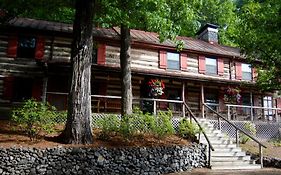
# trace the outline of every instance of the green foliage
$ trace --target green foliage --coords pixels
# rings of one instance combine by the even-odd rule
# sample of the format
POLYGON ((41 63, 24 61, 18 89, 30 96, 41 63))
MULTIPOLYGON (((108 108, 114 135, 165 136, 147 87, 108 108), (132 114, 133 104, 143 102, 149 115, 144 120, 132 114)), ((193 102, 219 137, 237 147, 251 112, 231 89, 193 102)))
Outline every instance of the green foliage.
POLYGON ((159 111, 157 115, 156 117, 155 115, 155 126, 154 130, 152 130, 156 135, 157 137, 162 138, 164 137, 175 133, 173 126, 171 122, 172 114, 172 112, 170 111, 167 112, 159 111))
POLYGON ((194 140, 196 138, 196 134, 199 134, 200 133, 200 129, 199 128, 196 124, 197 123, 192 122, 189 120, 185 118, 184 118, 180 120, 179 125, 179 129, 178 134, 179 132, 180 137, 188 139, 190 139, 194 140))
POLYGON ((41 102, 37 102, 32 99, 28 99, 30 100, 25 101, 22 107, 20 107, 12 111, 12 121, 16 122, 18 124, 22 127, 24 131, 29 137, 32 140, 38 137, 40 131, 44 131, 48 133, 53 132, 54 126, 56 124, 55 120, 57 116, 57 113, 55 107, 49 105, 41 102))
POLYGON ((275 147, 281 147, 281 139, 279 138, 280 139, 275 139, 271 141, 275 147))
MULTIPOLYGON (((255 136, 257 131, 256 130, 255 125, 253 123, 247 122, 244 127, 245 130, 249 132, 249 134, 253 135, 255 136)), ((251 139, 246 135, 242 133, 240 137, 240 143, 245 144, 251 139)))
POLYGON ((97 127, 101 129, 101 133, 100 138, 105 139, 109 139, 111 134, 116 133, 114 134, 118 133, 122 135, 124 139, 130 139, 137 135, 152 134, 156 136, 157 137, 162 138, 172 134, 175 132, 171 122, 171 118, 172 114, 171 111, 167 112, 161 112, 156 116, 149 114, 148 113, 144 114, 138 109, 134 109, 134 113, 131 115, 126 115, 121 118, 120 118, 116 115, 110 115, 102 118, 97 121, 97 127))
MULTIPOLYGON (((12 0, 14 1, 6 0, 1 0, 0 3, 0 9, 4 9, 7 13, 8 17, 5 19, 8 19, 17 16, 25 17, 30 18, 41 19, 55 21, 70 23, 72 23, 73 22, 75 10, 74 9, 74 1, 72 0, 50 0, 46 1, 42 0, 12 0)), ((1 21, 1 16, 0 19, 1 21)))
POLYGON ((119 132, 120 124, 120 120, 117 115, 109 115, 107 116, 102 118, 98 120, 97 121, 97 128, 98 126, 101 130, 101 134, 99 136, 100 139, 107 140, 110 138, 110 134, 114 133, 119 132))
POLYGON ((240 17, 238 34, 236 40, 244 55, 245 54, 248 61, 254 64, 263 71, 259 71, 258 83, 263 90, 277 89, 281 89, 281 77, 280 79, 281 71, 281 47, 280 49, 281 41, 281 21, 281 17, 280 13, 281 9, 281 0, 270 0, 258 1, 253 0, 245 2, 240 11, 240 17), (258 60, 260 63, 255 62, 258 60))

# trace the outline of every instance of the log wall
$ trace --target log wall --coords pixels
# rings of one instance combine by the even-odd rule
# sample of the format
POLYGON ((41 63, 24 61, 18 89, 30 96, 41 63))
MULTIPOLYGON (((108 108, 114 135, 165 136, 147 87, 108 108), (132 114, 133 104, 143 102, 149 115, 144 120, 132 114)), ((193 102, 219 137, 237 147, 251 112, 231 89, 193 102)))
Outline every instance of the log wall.
MULTIPOLYGON (((235 80, 235 69, 234 65, 230 60, 230 59, 225 58, 224 61, 224 72, 223 76, 215 75, 210 75, 200 74, 198 71, 198 66, 199 62, 198 59, 198 55, 194 54, 188 54, 187 61, 187 70, 182 71, 178 70, 179 71, 175 70, 163 69, 159 68, 159 51, 157 50, 147 50, 135 48, 131 48, 131 57, 132 59, 131 66, 133 70, 143 70, 141 71, 147 70, 152 71, 165 72, 179 74, 182 76, 190 77, 207 78, 211 78, 219 80, 228 80, 232 79, 235 80)), ((111 46, 106 46, 106 65, 110 66, 119 67, 120 67, 120 51, 119 47, 111 46)))

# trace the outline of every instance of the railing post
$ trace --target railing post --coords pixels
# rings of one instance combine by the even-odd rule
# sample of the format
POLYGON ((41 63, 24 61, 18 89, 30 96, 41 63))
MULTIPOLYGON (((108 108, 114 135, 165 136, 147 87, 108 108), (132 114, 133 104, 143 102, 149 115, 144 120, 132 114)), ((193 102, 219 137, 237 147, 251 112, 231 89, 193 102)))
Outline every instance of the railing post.
POLYGON ((219 116, 218 118, 218 130, 222 131, 221 130, 221 120, 219 116))
POLYGON ((250 101, 251 105, 250 112, 251 121, 255 120, 254 119, 254 117, 253 112, 254 114, 253 107, 253 95, 251 91, 250 96, 250 101))
POLYGON ((276 108, 275 111, 275 119, 278 124, 279 121, 278 114, 278 110, 276 108))
POLYGON ((183 102, 182 107, 182 111, 184 119, 186 114, 185 113, 185 106, 183 102))
POLYGON ((253 112, 253 108, 252 105, 250 109, 251 121, 255 120, 254 119, 253 112))
POLYGON ((238 148, 239 146, 239 131, 240 130, 236 129, 236 144, 238 148))
POLYGON ((230 119, 230 106, 227 106, 227 115, 229 121, 230 119))
POLYGON ((157 112, 156 100, 153 100, 153 114, 156 115, 157 114, 156 110, 157 112))
POLYGON ((261 144, 259 144, 259 149, 260 159, 260 163, 262 169, 263 167, 263 152, 261 144))

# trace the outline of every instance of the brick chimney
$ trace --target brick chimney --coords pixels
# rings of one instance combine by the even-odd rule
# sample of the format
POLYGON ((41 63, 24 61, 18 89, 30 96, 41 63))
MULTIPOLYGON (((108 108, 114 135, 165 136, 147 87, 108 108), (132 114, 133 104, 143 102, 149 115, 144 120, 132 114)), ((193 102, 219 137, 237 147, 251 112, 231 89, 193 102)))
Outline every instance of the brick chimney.
POLYGON ((200 28, 200 30, 195 34, 199 37, 197 38, 203 40, 212 44, 217 43, 218 43, 218 26, 213 24, 207 23, 207 24, 200 28))

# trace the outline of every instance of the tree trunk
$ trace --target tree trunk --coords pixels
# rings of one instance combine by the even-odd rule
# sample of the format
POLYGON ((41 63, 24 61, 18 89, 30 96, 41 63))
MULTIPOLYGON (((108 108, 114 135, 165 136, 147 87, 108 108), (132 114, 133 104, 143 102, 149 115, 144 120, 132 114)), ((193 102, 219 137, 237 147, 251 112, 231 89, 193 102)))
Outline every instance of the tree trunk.
POLYGON ((73 28, 73 37, 71 58, 72 62, 72 72, 70 89, 68 101, 68 113, 66 126, 64 131, 62 134, 63 141, 66 143, 77 144, 89 144, 93 142, 93 138, 91 124, 91 90, 90 85, 91 81, 91 66, 93 43, 92 29, 93 29, 94 1, 95 0, 77 0, 75 5, 76 11, 75 18, 73 28))
POLYGON ((123 25, 121 25, 121 49, 120 54, 121 74, 121 87, 122 91, 121 106, 121 113, 123 117, 123 115, 132 114, 132 91, 131 72, 131 59, 130 54, 131 50, 131 46, 130 29, 127 27, 123 25))

